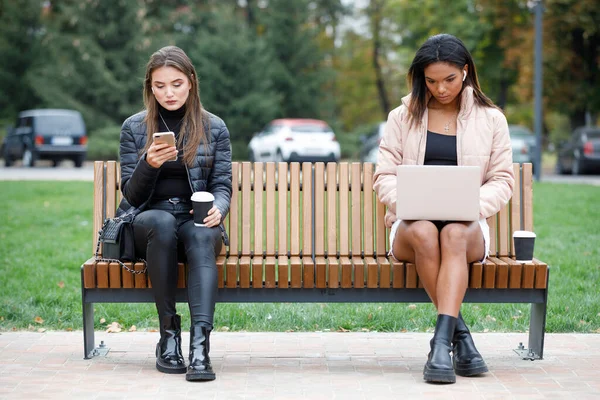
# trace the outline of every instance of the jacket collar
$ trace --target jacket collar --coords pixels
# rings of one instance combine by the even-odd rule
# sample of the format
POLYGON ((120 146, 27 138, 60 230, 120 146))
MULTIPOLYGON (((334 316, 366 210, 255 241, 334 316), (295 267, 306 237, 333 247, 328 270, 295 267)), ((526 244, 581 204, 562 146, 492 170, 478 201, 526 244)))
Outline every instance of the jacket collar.
MULTIPOLYGON (((458 119, 466 119, 475 106, 474 94, 473 88, 468 85, 463 88, 461 95, 460 107, 458 115, 458 119)), ((402 104, 408 109, 411 99, 411 93, 402 98, 402 104)), ((427 91, 426 98, 426 103, 428 103, 432 95, 429 91, 427 91)), ((427 115, 426 113, 423 116, 424 119, 427 115)))

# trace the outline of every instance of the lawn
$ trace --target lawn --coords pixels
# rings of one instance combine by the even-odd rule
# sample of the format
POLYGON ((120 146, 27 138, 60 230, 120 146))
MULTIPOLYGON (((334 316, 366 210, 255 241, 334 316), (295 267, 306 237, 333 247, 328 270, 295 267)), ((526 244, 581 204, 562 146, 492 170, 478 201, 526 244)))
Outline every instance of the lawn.
MULTIPOLYGON (((0 181, 0 331, 17 329, 42 330, 76 330, 82 328, 81 311, 80 264, 92 254, 92 182, 26 182, 0 181)), ((536 243, 536 256, 551 265, 549 304, 547 327, 548 332, 600 332, 600 298, 597 287, 600 283, 600 187, 543 183, 535 183, 534 191, 535 230, 538 236, 536 243)), ((431 330, 435 323, 435 312, 431 304, 217 304, 215 328, 223 330, 272 331, 312 331, 317 330, 422 331, 431 330)), ((529 306, 510 304, 469 304, 462 307, 465 318, 474 331, 524 331, 528 329, 529 306)), ((100 329, 113 322, 119 322, 126 330, 135 325, 138 330, 158 328, 154 306, 149 304, 96 304, 96 328, 100 329)), ((178 304, 186 327, 189 322, 186 304, 178 304)))

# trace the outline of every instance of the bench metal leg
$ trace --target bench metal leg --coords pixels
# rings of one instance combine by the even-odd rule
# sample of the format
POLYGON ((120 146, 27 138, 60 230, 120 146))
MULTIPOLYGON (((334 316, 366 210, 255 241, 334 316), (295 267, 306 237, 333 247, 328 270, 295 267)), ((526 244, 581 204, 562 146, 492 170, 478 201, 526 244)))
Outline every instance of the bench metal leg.
POLYGON ((530 326, 529 333, 529 351, 534 355, 536 359, 543 359, 543 354, 545 327, 546 322, 547 302, 543 303, 531 304, 530 326))
POLYGON ((93 303, 86 303, 84 300, 83 305, 83 324, 84 346, 84 358, 87 359, 91 358, 94 354, 93 353, 95 345, 94 328, 94 316, 93 303))

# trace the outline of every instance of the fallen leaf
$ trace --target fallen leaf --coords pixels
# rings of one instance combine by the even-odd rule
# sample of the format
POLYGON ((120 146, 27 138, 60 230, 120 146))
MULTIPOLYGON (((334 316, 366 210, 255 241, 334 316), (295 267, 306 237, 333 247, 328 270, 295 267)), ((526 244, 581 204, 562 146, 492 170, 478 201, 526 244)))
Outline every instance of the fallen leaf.
POLYGON ((106 331, 106 333, 116 333, 121 332, 121 325, 117 322, 112 322, 108 327, 106 331))
POLYGON ((489 332, 489 328, 488 330, 487 328, 482 331, 485 333, 489 332))
POLYGON ((43 324, 44 322, 44 321, 41 317, 37 316, 34 318, 34 322, 35 322, 39 324, 43 324))
POLYGON ((63 281, 59 281, 61 282, 57 282, 59 283, 57 284, 59 288, 64 288, 65 285, 63 281))
POLYGON ((102 324, 104 324, 106 322, 105 318, 101 318, 99 322, 102 324))
POLYGON ((522 317, 520 316, 511 316, 513 317, 511 318, 516 320, 522 317))
POLYGON ((231 329, 230 328, 226 326, 223 326, 218 329, 218 330, 222 332, 227 332, 231 329))
MULTIPOLYGON (((4 321, 4 317, 2 316, 0 316, 0 321, 4 321)), ((599 313, 599 315, 600 315, 600 314, 599 313)))
POLYGON ((413 310, 417 308, 416 304, 410 304, 409 306, 408 304, 408 309, 409 309, 413 310))
POLYGON ((579 325, 587 325, 585 324, 589 323, 584 320, 580 320, 579 323, 579 325))
POLYGON ((73 328, 69 327, 65 330, 68 331, 69 331, 69 332, 73 330, 73 328))
POLYGON ((366 328, 362 328, 361 331, 364 332, 369 332, 370 330, 366 328))
POLYGON ((342 327, 339 327, 337 331, 338 332, 350 332, 350 331, 342 327))
POLYGON ((401 331, 402 333, 406 333, 407 331, 407 329, 402 329, 401 331))
POLYGON ((373 316, 372 313, 369 313, 368 316, 368 320, 372 320, 373 316))
POLYGON ((43 333, 47 330, 44 328, 39 328, 37 331, 40 333, 43 333))
POLYGON ((31 323, 28 327, 28 330, 34 330, 35 329, 33 325, 32 327, 31 323))
POLYGON ((158 332, 158 330, 156 329, 152 329, 148 330, 148 332, 158 332))
POLYGON ((486 320, 494 322, 496 321, 496 318, 493 317, 489 315, 487 315, 486 318, 486 320))
POLYGON ((135 325, 132 325, 129 329, 128 331, 130 332, 134 332, 138 330, 137 329, 135 325))

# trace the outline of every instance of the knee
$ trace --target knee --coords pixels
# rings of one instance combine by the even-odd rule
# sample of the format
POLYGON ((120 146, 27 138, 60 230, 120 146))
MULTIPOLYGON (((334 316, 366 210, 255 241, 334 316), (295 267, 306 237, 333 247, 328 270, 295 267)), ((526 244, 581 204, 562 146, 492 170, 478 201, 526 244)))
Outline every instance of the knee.
POLYGON ((171 214, 167 212, 158 212, 153 214, 147 225, 148 229, 148 237, 156 241, 163 243, 168 243, 172 242, 175 243, 177 239, 176 230, 177 232, 177 225, 176 218, 171 214))
POLYGON ((199 245, 206 251, 216 251, 217 246, 221 240, 221 231, 219 227, 214 227, 210 228, 204 227, 199 228, 195 228, 193 231, 192 238, 194 245, 199 245))
POLYGON ((467 238, 467 227, 461 224, 453 223, 444 227, 440 233, 440 240, 441 246, 445 248, 462 249, 466 246, 467 238))
POLYGON ((410 228, 410 236, 413 247, 416 251, 423 250, 429 250, 435 248, 439 246, 438 231, 436 227, 431 222, 427 221, 419 221, 412 224, 410 228))

